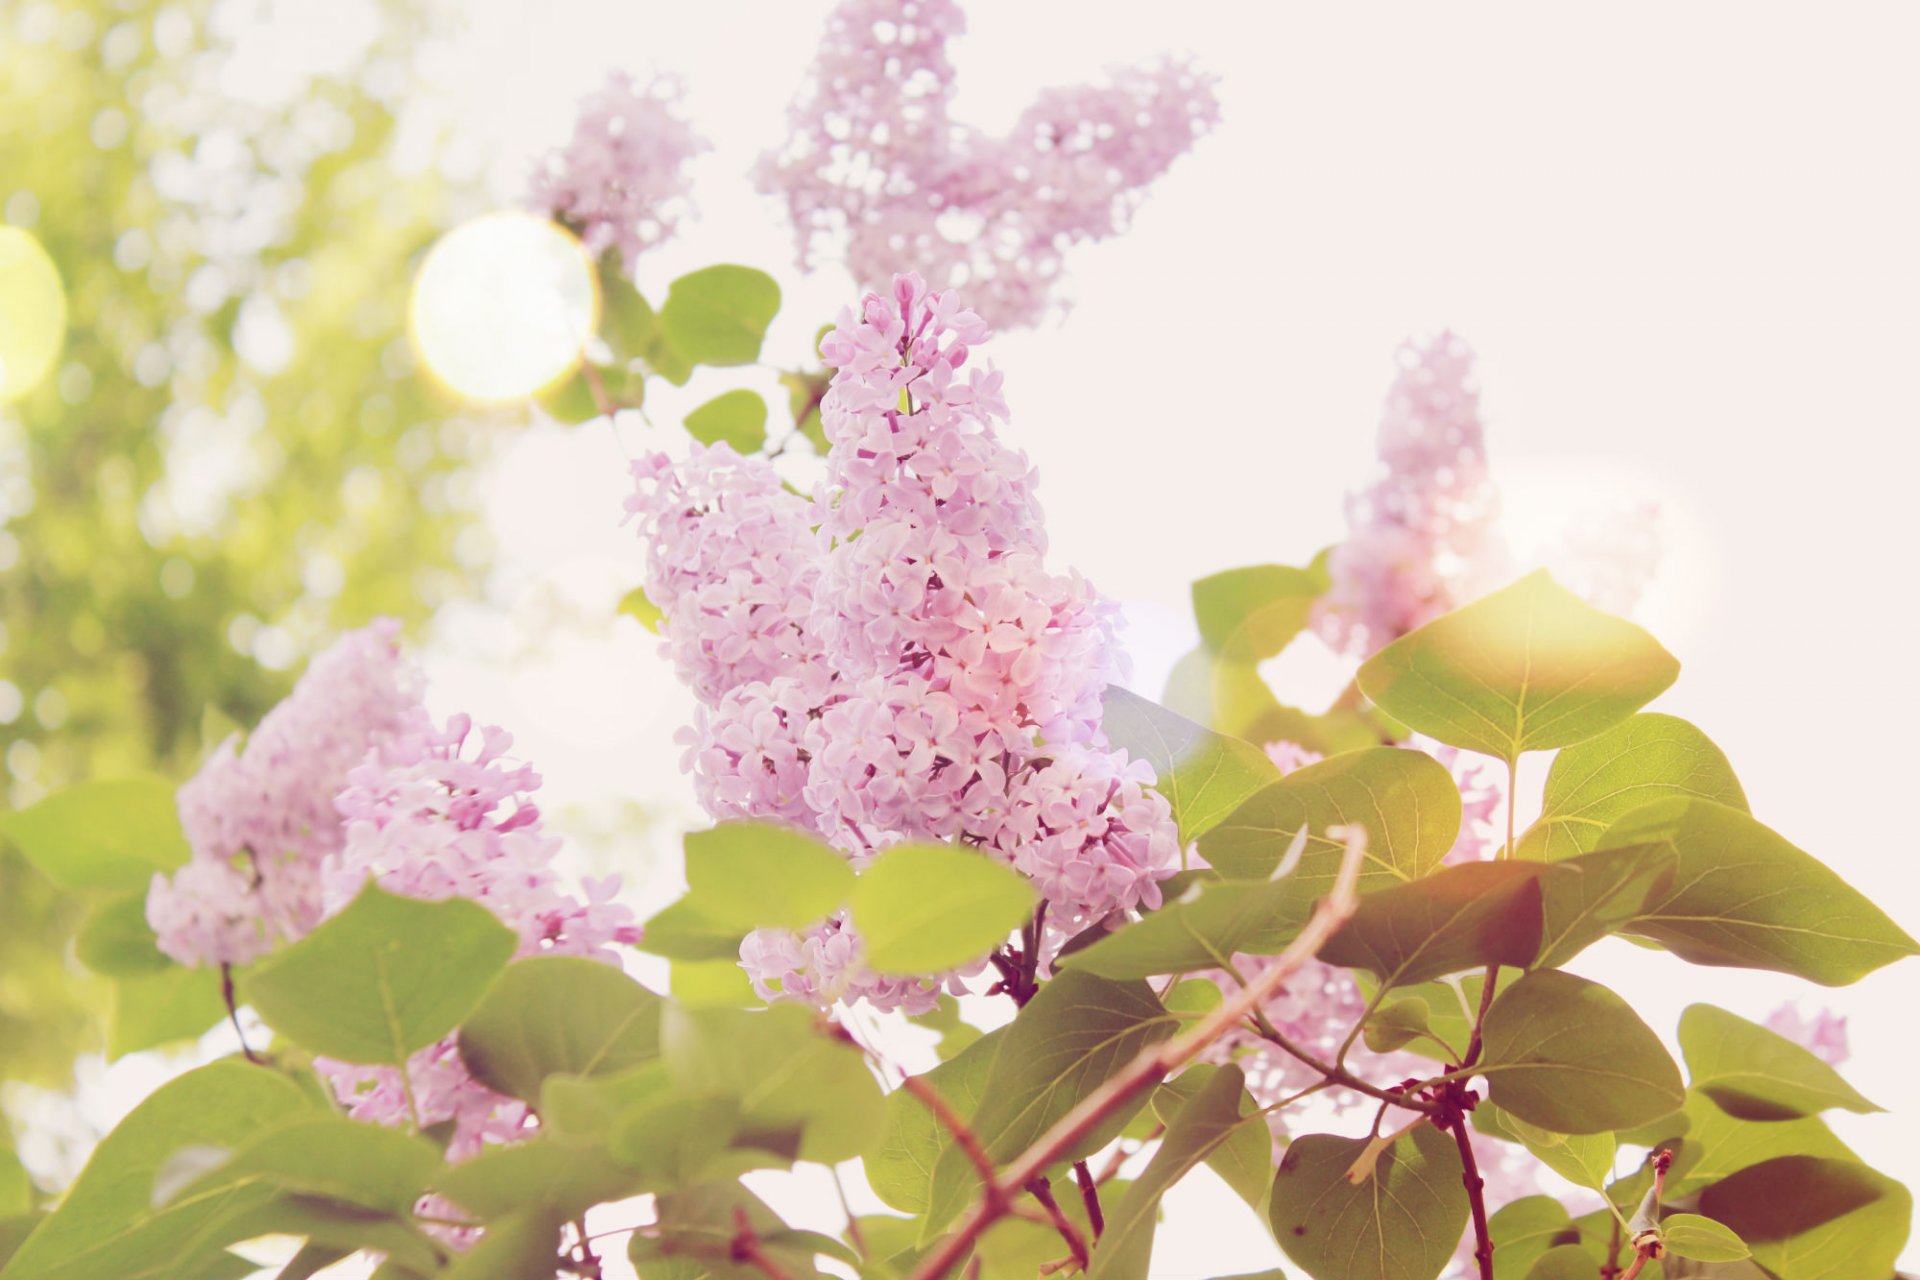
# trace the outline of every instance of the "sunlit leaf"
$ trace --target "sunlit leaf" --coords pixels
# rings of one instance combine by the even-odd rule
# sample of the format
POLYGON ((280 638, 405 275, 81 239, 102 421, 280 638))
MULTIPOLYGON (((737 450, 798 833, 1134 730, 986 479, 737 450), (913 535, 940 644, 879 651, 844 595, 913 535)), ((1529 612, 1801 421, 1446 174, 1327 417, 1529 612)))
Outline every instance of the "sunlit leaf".
POLYGON ((1724 754, 1706 735, 1685 720, 1655 712, 1635 715, 1598 736, 1561 751, 1551 764, 1545 785, 1542 815, 1518 842, 1518 856, 1553 861, 1595 848, 1605 827, 1632 810, 1653 801, 1674 796, 1694 796, 1746 811, 1745 796, 1724 754))
POLYGON ((1497 996, 1486 1018, 1482 1070, 1488 1081, 1491 1101, 1521 1119, 1557 1133, 1589 1134, 1629 1127, 1677 1110, 1685 1098, 1679 1072, 1658 1038, 1620 997, 1598 984, 1557 971, 1543 970, 1527 974, 1497 996))
POLYGON ((1834 1107, 1862 1113, 1882 1110, 1851 1087, 1830 1065, 1803 1047, 1770 1030, 1710 1004, 1694 1004, 1682 1012, 1678 1039, 1688 1066, 1690 1083, 1734 1117, 1759 1121, 1779 1120, 1809 1115, 1834 1107))

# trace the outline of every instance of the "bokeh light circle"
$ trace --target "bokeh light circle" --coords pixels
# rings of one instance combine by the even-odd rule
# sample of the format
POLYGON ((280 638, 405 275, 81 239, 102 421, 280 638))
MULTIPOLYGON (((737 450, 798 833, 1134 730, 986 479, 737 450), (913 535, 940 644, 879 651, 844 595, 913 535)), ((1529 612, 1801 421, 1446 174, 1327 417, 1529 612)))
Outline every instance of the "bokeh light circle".
POLYGON ((64 341, 68 315, 64 289, 56 265, 36 238, 18 227, 0 225, 0 403, 19 399, 39 385, 53 369, 64 341))
POLYGON ((474 219, 445 234, 429 252, 414 281, 409 310, 409 328, 416 351, 430 372, 452 392, 471 401, 500 402, 532 396, 574 369, 597 326, 599 301, 591 259, 577 240, 552 222, 526 213, 500 212, 474 219))

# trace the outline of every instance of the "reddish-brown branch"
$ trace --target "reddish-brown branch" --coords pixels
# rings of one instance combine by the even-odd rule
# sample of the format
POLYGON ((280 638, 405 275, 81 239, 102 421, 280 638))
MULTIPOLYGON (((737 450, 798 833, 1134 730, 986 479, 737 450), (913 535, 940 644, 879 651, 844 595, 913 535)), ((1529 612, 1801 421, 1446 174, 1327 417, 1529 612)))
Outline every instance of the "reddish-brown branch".
POLYGON ((733 1261, 749 1264, 762 1272, 770 1280, 794 1280, 791 1275, 766 1253, 751 1225, 743 1208, 735 1207, 734 1214, 736 1232, 730 1247, 730 1255, 733 1261))
POLYGON ((1462 1179, 1469 1201, 1476 1244, 1474 1255, 1481 1280, 1493 1280, 1493 1245, 1489 1228, 1484 1196, 1484 1182, 1479 1173, 1476 1159, 1468 1133, 1468 1121, 1464 1112, 1455 1110, 1451 1115, 1451 1128, 1462 1162, 1462 1179))
POLYGON ((1085 1160, 1074 1162, 1074 1173, 1088 1218, 1090 1229, 1096 1242, 1103 1233, 1105 1225, 1104 1214, 1100 1200, 1096 1181, 1091 1173, 1085 1160))
POLYGON ((1005 1198, 1032 1181, 1092 1132, 1109 1115, 1189 1061, 1248 1016, 1316 953, 1351 916, 1358 902, 1355 889, 1364 850, 1364 832, 1348 832, 1346 854, 1332 892, 1318 903, 1306 926, 1268 968, 1181 1035, 1145 1048, 1133 1060, 1085 1097, 1024 1152, 1006 1166, 956 1228, 928 1253, 909 1280, 941 1280, 968 1251, 980 1234, 1005 1213, 1005 1198))
POLYGON ((920 1076, 906 1076, 902 1086, 924 1105, 950 1133, 974 1166, 989 1194, 997 1188, 997 1170, 991 1158, 966 1122, 934 1088, 920 1076))
POLYGON ((1027 1189, 1042 1206, 1050 1222, 1068 1246, 1074 1260, 1083 1271, 1090 1264, 1090 1252, 1086 1240, 1078 1229, 1066 1216, 1053 1195, 1045 1175, 1041 1173, 1027 1183, 1027 1189))

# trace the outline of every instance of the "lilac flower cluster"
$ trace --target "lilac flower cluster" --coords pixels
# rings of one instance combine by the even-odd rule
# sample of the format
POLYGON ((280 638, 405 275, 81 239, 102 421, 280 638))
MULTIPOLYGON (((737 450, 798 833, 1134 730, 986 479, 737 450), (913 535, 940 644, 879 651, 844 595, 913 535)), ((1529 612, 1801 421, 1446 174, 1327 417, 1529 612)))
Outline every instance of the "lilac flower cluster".
POLYGON ((147 900, 147 916, 163 952, 184 965, 245 964, 310 930, 322 916, 322 863, 341 848, 342 828, 333 804, 351 769, 373 748, 403 731, 420 713, 421 675, 399 652, 397 623, 385 620, 344 636, 315 658, 290 695, 264 717, 242 748, 230 737, 177 793, 178 812, 193 855, 173 876, 155 875, 147 900))
MULTIPOLYGON (((484 906, 520 936, 516 955, 562 954, 620 963, 613 946, 636 943, 641 933, 629 909, 613 902, 619 877, 587 882, 584 902, 565 891, 552 865, 562 842, 542 832, 539 810, 530 797, 541 781, 529 765, 510 761, 511 735, 492 727, 477 730, 463 714, 439 729, 425 722, 387 742, 352 772, 336 803, 344 822, 344 847, 326 863, 322 886, 327 914, 344 909, 371 879, 390 892, 433 902, 459 896, 484 906)), ((451 1161, 469 1157, 491 1142, 511 1141, 526 1130, 530 1118, 524 1103, 495 1093, 470 1077, 451 1036, 412 1055, 404 1082, 398 1069, 316 1059, 316 1067, 354 1118, 392 1125, 454 1123, 446 1154, 451 1161)))
POLYGON ((534 207, 573 229, 593 255, 615 248, 629 274, 639 254, 671 236, 688 205, 687 160, 709 147, 678 112, 679 87, 671 80, 657 79, 642 89, 623 73, 614 73, 604 88, 583 100, 570 143, 550 153, 534 172, 527 200, 534 207))
POLYGON ((1178 62, 1113 71, 1107 84, 1047 89, 1029 105, 1006 136, 992 137, 951 118, 956 82, 947 46, 966 26, 958 0, 845 0, 829 17, 810 82, 790 110, 792 135, 785 147, 762 158, 760 187, 785 201, 804 260, 824 244, 844 248, 844 260, 858 284, 877 286, 901 263, 914 263, 940 287, 966 287, 973 304, 997 326, 1030 325, 1042 318, 1061 273, 1063 250, 1077 242, 1105 239, 1122 231, 1149 186, 1219 120, 1213 80, 1178 62))
POLYGON ((1347 511, 1349 534, 1328 559, 1332 586, 1316 610, 1316 629, 1334 647, 1364 656, 1467 601, 1484 588, 1496 585, 1505 556, 1493 523, 1498 513, 1498 495, 1489 477, 1472 352, 1455 334, 1443 333, 1427 343, 1408 342, 1400 351, 1400 372, 1389 395, 1377 436, 1382 472, 1368 488, 1350 496, 1347 511))
MULTIPOLYGON (((561 842, 543 833, 532 795, 540 780, 530 767, 509 760, 510 735, 457 716, 438 728, 422 706, 423 679, 398 650, 398 624, 387 619, 345 636, 315 659, 290 696, 264 718, 242 750, 228 742, 179 793, 179 807, 193 859, 171 878, 155 877, 146 909, 162 950, 186 965, 244 964, 304 934, 352 901, 370 879, 394 893, 427 900, 461 897, 480 903, 519 934, 518 954, 570 954, 619 963, 613 946, 638 942, 640 931, 629 909, 614 902, 618 877, 587 883, 584 901, 565 891, 553 866, 561 842)), ((523 1133, 531 1120, 524 1106, 473 1081, 450 1038, 414 1054, 403 1081, 398 1070, 317 1059, 316 1066, 354 1117, 393 1125, 455 1123, 447 1155, 457 1160, 523 1133)))
MULTIPOLYGON (((1006 416, 999 375, 968 361, 990 332, 977 315, 914 276, 898 276, 888 294, 871 293, 821 342, 822 357, 837 370, 821 409, 829 446, 827 478, 810 503, 780 488, 770 463, 714 445, 677 468, 658 457, 636 462, 629 508, 650 548, 646 593, 665 613, 666 649, 703 704, 684 740, 699 799, 716 818, 775 818, 815 832, 859 866, 901 839, 969 844, 1031 876, 1044 897, 1054 940, 1118 912, 1159 902, 1158 882, 1178 865, 1175 827, 1149 767, 1109 748, 1100 724, 1100 693, 1116 671, 1115 610, 1078 577, 1047 572, 1043 525, 1027 458, 1001 443, 992 425, 1006 416)), ((859 966, 859 939, 837 920, 802 936, 764 932, 747 939, 742 960, 761 992, 822 1002, 859 997, 885 1007, 930 1008, 939 980, 881 982, 859 966)))

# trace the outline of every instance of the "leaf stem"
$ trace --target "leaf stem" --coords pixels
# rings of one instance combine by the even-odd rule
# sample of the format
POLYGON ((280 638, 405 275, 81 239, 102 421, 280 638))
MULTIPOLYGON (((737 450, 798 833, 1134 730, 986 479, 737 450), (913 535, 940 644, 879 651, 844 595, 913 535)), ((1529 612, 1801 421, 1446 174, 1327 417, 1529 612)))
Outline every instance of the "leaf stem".
POLYGON ((248 1062, 258 1065, 264 1061, 251 1049, 237 1014, 236 994, 232 974, 232 966, 228 962, 220 965, 222 997, 228 1013, 229 1020, 236 1034, 243 1054, 248 1062))
POLYGON ((1462 1182, 1468 1196, 1476 1242, 1475 1254, 1480 1280, 1493 1280, 1493 1246, 1488 1225, 1484 1194, 1484 1181, 1479 1173, 1475 1156, 1467 1130, 1467 1120, 1464 1111, 1455 1111, 1451 1117, 1451 1129, 1462 1162, 1462 1182))
POLYGON ((1074 1260, 1081 1270, 1086 1270, 1090 1261, 1090 1253, 1086 1240, 1078 1229, 1066 1216, 1054 1196, 1044 1173, 1038 1173, 1027 1182, 1026 1189, 1042 1206, 1053 1226, 1068 1246, 1074 1260))
POLYGON ((1104 1231, 1105 1220, 1096 1182, 1085 1160, 1074 1162, 1074 1173, 1086 1211, 1093 1239, 1097 1242, 1104 1231))

